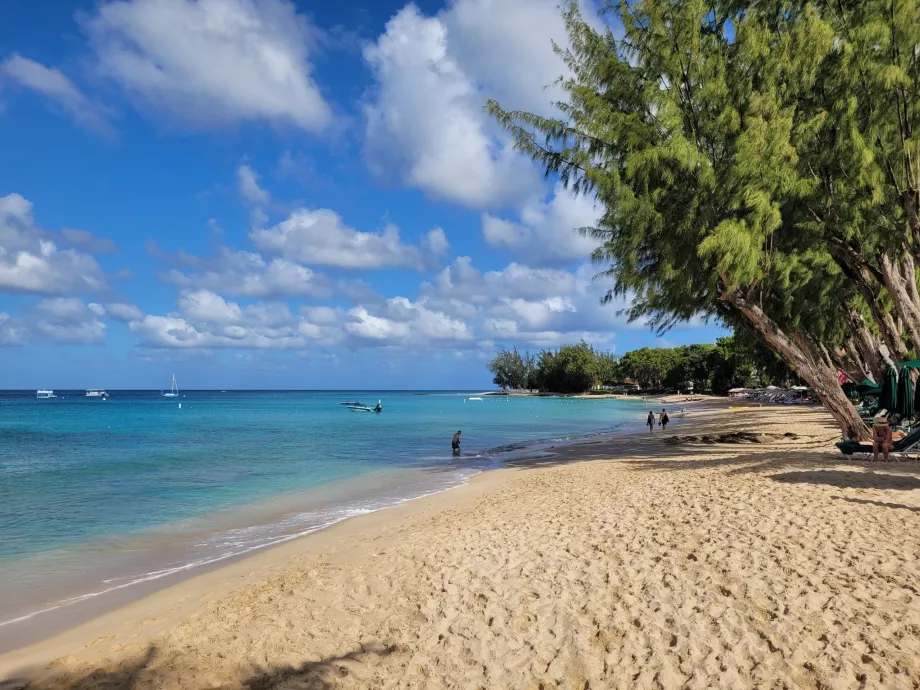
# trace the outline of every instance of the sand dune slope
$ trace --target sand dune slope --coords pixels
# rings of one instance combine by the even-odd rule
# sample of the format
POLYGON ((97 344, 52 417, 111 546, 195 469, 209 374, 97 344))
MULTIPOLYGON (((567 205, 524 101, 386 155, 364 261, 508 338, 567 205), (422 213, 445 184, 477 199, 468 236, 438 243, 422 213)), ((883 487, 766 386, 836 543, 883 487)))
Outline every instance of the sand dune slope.
POLYGON ((825 451, 834 435, 821 414, 786 411, 734 413, 717 428, 784 430, 791 420, 801 438, 764 446, 664 445, 660 436, 631 443, 627 456, 606 445, 585 446, 521 471, 503 487, 380 541, 357 542, 323 558, 296 562, 283 574, 207 605, 147 648, 113 636, 56 663, 58 678, 36 682, 32 687, 467 688, 917 688, 920 676, 920 464, 887 465, 873 471, 864 463, 844 462, 825 451), (571 456, 590 461, 563 464, 571 456))

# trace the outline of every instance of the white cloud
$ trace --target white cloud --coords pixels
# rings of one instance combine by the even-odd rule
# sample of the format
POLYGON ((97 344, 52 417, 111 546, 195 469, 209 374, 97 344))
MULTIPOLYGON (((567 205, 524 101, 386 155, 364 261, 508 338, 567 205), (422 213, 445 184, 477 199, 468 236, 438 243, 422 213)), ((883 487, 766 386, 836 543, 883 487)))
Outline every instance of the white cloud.
POLYGON ((421 270, 435 263, 449 247, 442 228, 434 228, 424 236, 419 246, 403 243, 397 226, 389 224, 379 233, 361 232, 345 225, 338 214, 328 209, 309 210, 297 209, 285 220, 271 228, 255 230, 249 235, 258 248, 266 252, 309 265, 321 265, 353 270, 405 267, 421 270))
MULTIPOLYGON (((499 99, 506 108, 542 113, 549 111, 552 102, 560 98, 562 92, 550 85, 567 70, 552 48, 552 41, 567 47, 568 39, 562 17, 559 0, 454 0, 440 16, 449 36, 452 52, 468 74, 473 75, 483 92, 499 99)), ((595 12, 588 8, 584 15, 590 20, 595 12)))
POLYGON ((0 73, 17 82, 22 86, 41 94, 59 106, 73 118, 81 126, 106 136, 113 135, 113 130, 108 121, 109 110, 90 99, 77 88, 70 79, 58 70, 46 66, 14 53, 0 64, 0 73))
POLYGON ((271 200, 270 194, 264 189, 259 186, 259 175, 248 165, 244 164, 240 164, 237 169, 237 190, 242 197, 251 204, 260 205, 268 204, 271 200))
POLYGON ((40 343, 79 344, 95 344, 104 341, 107 329, 106 325, 99 319, 101 306, 93 303, 87 304, 76 298, 49 298, 41 301, 18 318, 5 313, 0 313, 0 345, 22 345, 34 342, 40 343))
POLYGON ((222 246, 213 258, 202 258, 184 255, 182 260, 196 270, 189 273, 174 269, 162 276, 166 281, 188 289, 204 289, 239 297, 262 298, 289 296, 328 298, 332 293, 332 281, 327 277, 295 262, 280 258, 265 260, 259 253, 233 250, 222 246))
POLYGON ((139 337, 141 346, 155 348, 211 348, 276 349, 303 348, 308 343, 299 330, 300 320, 284 305, 255 304, 243 307, 205 289, 181 295, 178 302, 179 311, 162 316, 149 314, 129 322, 129 329, 139 337))
POLYGON ((143 314, 137 306, 129 303, 109 303, 104 306, 105 314, 116 320, 126 322, 142 318, 143 314))
POLYGON ((413 302, 403 297, 393 297, 377 308, 378 314, 371 313, 362 305, 348 311, 344 327, 347 332, 361 338, 392 344, 401 344, 409 341, 442 343, 446 342, 454 344, 472 340, 474 335, 468 325, 463 321, 436 310, 429 309, 424 302, 413 302))
POLYGON ((531 265, 569 265, 576 262, 580 263, 589 259, 598 242, 592 238, 583 236, 576 232, 578 228, 595 226, 601 212, 592 198, 585 196, 576 196, 557 182, 552 199, 548 202, 531 202, 524 204, 520 211, 520 223, 496 217, 487 213, 482 214, 482 230, 484 238, 490 246, 506 250, 531 265))
POLYGON ((631 327, 617 307, 622 305, 601 305, 600 300, 610 285, 604 281, 594 282, 595 268, 586 263, 574 272, 560 269, 536 268, 513 262, 500 271, 480 272, 468 257, 460 257, 436 275, 434 282, 421 286, 421 301, 429 307, 479 325, 480 335, 485 338, 527 346, 544 346, 582 339, 597 343, 609 342, 618 330, 631 327))
MULTIPOLYGON (((524 198, 538 188, 539 178, 532 166, 513 151, 507 139, 500 136, 481 111, 486 99, 475 80, 451 53, 451 39, 444 21, 437 17, 424 17, 414 5, 408 5, 387 23, 385 33, 373 44, 365 47, 364 57, 374 74, 377 84, 373 99, 365 105, 366 129, 366 154, 369 165, 378 176, 391 177, 395 172, 406 184, 418 187, 431 195, 477 208, 489 207, 506 201, 524 198)), ((481 46, 480 50, 487 51, 491 46, 481 46)))
POLYGON ((61 249, 50 239, 51 235, 36 226, 32 217, 32 204, 17 193, 0 198, 0 292, 17 292, 47 294, 58 294, 68 292, 96 292, 105 288, 105 278, 101 268, 92 256, 72 249, 61 249))
POLYGON ((308 131, 319 131, 331 121, 330 109, 313 79, 309 56, 322 36, 288 0, 121 0, 100 5, 98 13, 84 22, 98 57, 99 69, 139 101, 170 114, 180 123, 198 127, 247 121, 287 122, 308 131))
MULTIPOLYGON (((436 16, 424 17, 413 3, 406 6, 388 22, 384 33, 372 44, 365 47, 364 55, 377 83, 365 108, 367 161, 376 174, 390 178, 395 172, 405 184, 420 188, 428 194, 479 209, 520 202, 537 194, 541 180, 534 167, 512 149, 508 138, 482 109, 488 99, 495 98, 506 108, 550 114, 552 102, 559 99, 562 91, 551 84, 569 71, 553 50, 552 41, 564 48, 569 44, 558 0, 454 0, 436 16)), ((594 4, 586 1, 585 17, 596 25, 594 4)))

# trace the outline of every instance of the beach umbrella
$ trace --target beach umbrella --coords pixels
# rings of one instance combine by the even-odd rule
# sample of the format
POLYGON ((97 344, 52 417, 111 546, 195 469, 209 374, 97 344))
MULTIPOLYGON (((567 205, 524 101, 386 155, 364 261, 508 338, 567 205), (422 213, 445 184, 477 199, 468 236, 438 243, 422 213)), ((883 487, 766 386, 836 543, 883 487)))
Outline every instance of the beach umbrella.
POLYGON ((915 387, 914 402, 914 411, 920 410, 920 385, 915 387))
POLYGON ((884 374, 879 402, 880 407, 886 410, 890 413, 893 412, 896 406, 897 382, 897 371, 890 365, 888 365, 884 374))
POLYGON ((913 385, 909 368, 903 367, 900 372, 897 388, 896 405, 895 411, 903 418, 913 418, 915 409, 913 385))

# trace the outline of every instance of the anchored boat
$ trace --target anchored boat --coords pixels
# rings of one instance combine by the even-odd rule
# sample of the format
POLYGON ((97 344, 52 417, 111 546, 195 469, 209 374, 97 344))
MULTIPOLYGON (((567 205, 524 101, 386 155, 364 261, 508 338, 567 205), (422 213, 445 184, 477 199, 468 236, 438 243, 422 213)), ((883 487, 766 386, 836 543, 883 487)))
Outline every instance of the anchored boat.
POLYGON ((164 397, 173 397, 171 398, 178 397, 179 392, 176 381, 175 375, 173 373, 172 378, 172 384, 170 393, 165 392, 161 391, 161 396, 164 397))
POLYGON ((369 412, 382 413, 382 404, 379 399, 375 407, 371 407, 360 404, 348 404, 346 408, 354 412, 369 412))

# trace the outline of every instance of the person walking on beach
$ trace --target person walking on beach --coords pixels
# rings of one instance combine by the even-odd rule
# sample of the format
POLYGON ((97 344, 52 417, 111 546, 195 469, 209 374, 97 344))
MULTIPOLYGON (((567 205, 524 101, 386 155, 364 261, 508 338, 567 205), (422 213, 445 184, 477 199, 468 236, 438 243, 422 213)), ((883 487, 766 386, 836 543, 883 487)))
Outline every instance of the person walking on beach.
POLYGON ((454 455, 460 455, 460 440, 461 432, 462 431, 458 430, 452 439, 451 445, 452 449, 454 455))
POLYGON ((649 428, 650 433, 653 433, 653 429, 655 424, 655 416, 654 414, 650 409, 646 423, 649 428))
POLYGON ((888 461, 890 452, 892 448, 892 432, 887 419, 883 417, 876 419, 873 428, 873 462, 878 462, 879 451, 882 451, 884 461, 888 461))
POLYGON ((663 408, 659 418, 659 422, 661 426, 663 431, 665 430, 667 425, 669 422, 669 418, 667 413, 665 409, 663 408))

